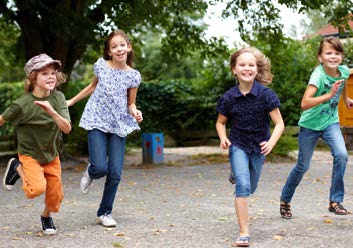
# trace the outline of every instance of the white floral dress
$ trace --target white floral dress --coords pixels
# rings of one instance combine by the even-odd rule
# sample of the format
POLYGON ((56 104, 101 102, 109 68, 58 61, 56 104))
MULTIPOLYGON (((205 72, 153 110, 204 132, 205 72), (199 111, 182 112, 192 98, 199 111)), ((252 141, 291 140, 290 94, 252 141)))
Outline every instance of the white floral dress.
POLYGON ((137 88, 141 81, 141 76, 138 70, 133 69, 126 71, 109 67, 106 60, 100 57, 94 65, 94 72, 98 79, 98 83, 96 88, 90 97, 86 105, 80 121, 79 126, 87 130, 98 129, 106 133, 114 133, 121 137, 125 137, 132 132, 140 129, 135 119, 128 113, 127 104, 127 92, 129 88, 137 88))

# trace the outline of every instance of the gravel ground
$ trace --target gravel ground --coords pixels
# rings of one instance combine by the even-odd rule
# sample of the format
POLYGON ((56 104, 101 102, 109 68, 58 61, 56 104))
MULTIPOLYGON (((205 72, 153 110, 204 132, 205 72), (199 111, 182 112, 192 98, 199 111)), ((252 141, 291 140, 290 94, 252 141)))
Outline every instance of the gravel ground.
MULTIPOLYGON (((60 213, 52 215, 59 232, 56 236, 45 237, 40 230, 40 221, 39 216, 43 206, 43 196, 30 201, 25 198, 19 183, 13 191, 0 190, 0 247, 87 247, 161 248, 168 247, 178 248, 209 247, 233 247, 238 230, 235 218, 233 187, 228 181, 229 163, 201 164, 189 157, 201 153, 225 153, 218 148, 201 148, 165 149, 165 164, 159 165, 141 166, 141 150, 132 151, 126 158, 126 164, 112 214, 119 224, 116 228, 105 228, 97 223, 96 211, 101 197, 104 179, 95 180, 89 195, 83 195, 79 189, 79 181, 83 172, 85 157, 78 161, 63 161, 63 181, 65 197, 60 213)), ((252 238, 252 247, 282 247, 353 247, 353 219, 351 214, 344 216, 335 216, 327 210, 332 160, 328 152, 316 152, 311 167, 305 176, 292 201, 293 220, 282 219, 279 214, 279 202, 280 192, 293 163, 265 163, 258 189, 254 195, 250 197, 250 226, 252 238)), ((346 192, 344 205, 349 211, 353 209, 352 195, 353 183, 352 158, 350 158, 346 173, 346 192)), ((4 174, 5 162, 0 160, 0 174, 4 174)))

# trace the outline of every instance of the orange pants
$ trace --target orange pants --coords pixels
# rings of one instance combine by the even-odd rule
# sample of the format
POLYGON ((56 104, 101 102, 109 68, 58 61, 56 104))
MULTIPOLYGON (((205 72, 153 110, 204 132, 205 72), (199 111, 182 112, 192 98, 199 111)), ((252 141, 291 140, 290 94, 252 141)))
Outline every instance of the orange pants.
POLYGON ((62 188, 61 170, 61 166, 59 157, 57 156, 54 160, 47 164, 41 164, 36 160, 29 156, 19 154, 19 159, 21 163, 24 172, 23 183, 23 189, 26 195, 29 199, 35 198, 45 192, 45 203, 50 212, 59 212, 60 206, 64 196, 62 188))

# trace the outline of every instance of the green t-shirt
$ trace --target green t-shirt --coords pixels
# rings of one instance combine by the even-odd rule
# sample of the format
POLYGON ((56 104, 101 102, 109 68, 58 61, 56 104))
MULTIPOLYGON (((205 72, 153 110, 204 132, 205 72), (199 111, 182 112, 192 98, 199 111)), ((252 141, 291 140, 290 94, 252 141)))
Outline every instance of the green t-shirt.
POLYGON ((4 119, 12 124, 16 129, 18 144, 18 154, 27 155, 32 157, 41 163, 45 164, 51 162, 55 157, 59 155, 59 152, 62 147, 62 135, 61 131, 50 115, 49 115, 42 109, 33 102, 37 100, 48 101, 51 105, 61 116, 70 121, 69 111, 63 93, 59 91, 52 91, 48 97, 40 98, 33 96, 32 93, 28 93, 15 100, 2 114, 4 119))
POLYGON ((342 79, 346 80, 342 84, 335 96, 329 100, 302 112, 298 125, 303 127, 317 131, 321 131, 328 127, 331 124, 339 122, 338 109, 338 105, 341 94, 347 79, 350 75, 350 71, 347 66, 343 65, 339 66, 338 69, 340 72, 340 77, 334 77, 328 76, 321 64, 315 68, 311 76, 308 84, 316 86, 318 90, 314 96, 317 97, 325 94, 331 91, 332 84, 336 81, 342 79))

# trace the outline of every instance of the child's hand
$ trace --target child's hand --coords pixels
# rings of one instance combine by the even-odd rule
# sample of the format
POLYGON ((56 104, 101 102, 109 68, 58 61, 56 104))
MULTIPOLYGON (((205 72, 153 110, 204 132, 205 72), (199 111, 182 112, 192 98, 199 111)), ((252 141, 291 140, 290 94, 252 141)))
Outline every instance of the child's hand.
POLYGON ((67 107, 69 107, 73 105, 73 103, 71 99, 70 100, 66 100, 67 107))
POLYGON ((346 98, 348 99, 344 99, 346 100, 344 101, 346 105, 347 108, 350 109, 353 107, 353 100, 350 98, 346 98))
POLYGON ((338 81, 334 82, 331 88, 331 92, 330 90, 332 97, 337 93, 337 92, 341 86, 341 85, 344 80, 342 79, 340 80, 336 80, 338 81))
POLYGON ((50 115, 52 115, 56 113, 56 112, 52 107, 48 101, 34 101, 34 104, 40 107, 46 112, 50 115))
POLYGON ((220 146, 222 149, 228 149, 231 145, 231 143, 229 139, 227 138, 223 139, 221 139, 220 146))
POLYGON ((268 142, 266 141, 260 143, 261 150, 261 154, 263 154, 265 156, 269 154, 272 150, 274 146, 268 142))
POLYGON ((138 123, 141 123, 143 119, 142 112, 140 110, 136 109, 134 109, 131 114, 132 114, 132 115, 136 120, 138 123))

